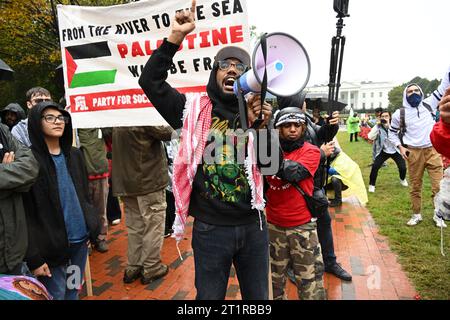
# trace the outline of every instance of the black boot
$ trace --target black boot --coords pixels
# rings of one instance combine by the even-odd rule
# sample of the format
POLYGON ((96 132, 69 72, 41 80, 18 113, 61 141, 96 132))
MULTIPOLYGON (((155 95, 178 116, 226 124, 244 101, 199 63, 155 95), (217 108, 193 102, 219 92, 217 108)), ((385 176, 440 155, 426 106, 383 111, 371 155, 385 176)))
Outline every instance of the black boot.
POLYGON ((331 179, 335 195, 335 197, 332 201, 331 199, 329 206, 332 207, 337 207, 342 205, 342 181, 339 179, 335 177, 332 177, 331 179))
POLYGON ((334 265, 326 266, 325 268, 325 272, 330 273, 334 275, 338 278, 345 281, 350 281, 352 280, 352 276, 337 263, 332 264, 334 265))
POLYGON ((340 207, 342 205, 342 201, 338 201, 334 199, 332 199, 329 203, 329 207, 340 207))

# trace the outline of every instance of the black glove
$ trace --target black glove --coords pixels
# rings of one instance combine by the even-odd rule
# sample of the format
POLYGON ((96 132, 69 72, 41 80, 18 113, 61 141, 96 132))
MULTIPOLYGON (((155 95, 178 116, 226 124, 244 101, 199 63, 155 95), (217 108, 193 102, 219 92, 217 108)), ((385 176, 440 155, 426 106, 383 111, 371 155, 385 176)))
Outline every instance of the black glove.
POLYGON ((277 176, 281 179, 290 182, 298 182, 307 178, 311 176, 309 172, 304 166, 297 162, 290 160, 284 160, 279 171, 278 170, 277 176))

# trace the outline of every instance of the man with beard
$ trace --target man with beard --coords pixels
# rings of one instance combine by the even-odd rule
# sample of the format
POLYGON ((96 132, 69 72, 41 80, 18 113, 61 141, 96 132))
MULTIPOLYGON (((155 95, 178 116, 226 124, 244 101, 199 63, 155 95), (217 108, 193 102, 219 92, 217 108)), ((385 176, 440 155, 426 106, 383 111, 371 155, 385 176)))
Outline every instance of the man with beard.
POLYGON ((25 112, 24 111, 20 105, 16 103, 9 103, 0 113, 1 122, 6 125, 7 125, 10 131, 11 131, 14 126, 21 120, 26 118, 25 112))
MULTIPOLYGON (((231 264, 234 264, 239 281, 242 299, 268 299, 268 240, 266 223, 262 212, 264 205, 262 176, 256 165, 252 136, 243 143, 235 133, 235 125, 239 117, 239 109, 238 100, 233 92, 233 85, 237 78, 246 71, 250 63, 250 55, 239 47, 229 46, 222 49, 217 53, 207 87, 207 96, 194 94, 189 96, 180 93, 169 85, 166 81, 173 58, 187 34, 195 29, 195 0, 189 10, 177 12, 170 35, 152 55, 146 65, 138 82, 157 110, 174 129, 182 128, 182 137, 178 153, 174 165, 173 188, 177 214, 174 226, 174 237, 179 241, 183 238, 184 226, 188 214, 194 217, 192 241, 195 264, 195 283, 198 300, 221 300, 225 299, 231 264), (228 177, 230 163, 236 164, 237 172, 232 172, 236 179, 245 183, 238 188, 231 186, 228 177), (249 161, 243 162, 233 156, 246 154, 249 161), (235 152, 230 156, 221 154, 231 149, 235 152)), ((248 118, 251 124, 262 111, 265 120, 258 129, 265 127, 270 119, 272 107, 267 103, 262 104, 259 96, 254 95, 247 100, 248 118)))

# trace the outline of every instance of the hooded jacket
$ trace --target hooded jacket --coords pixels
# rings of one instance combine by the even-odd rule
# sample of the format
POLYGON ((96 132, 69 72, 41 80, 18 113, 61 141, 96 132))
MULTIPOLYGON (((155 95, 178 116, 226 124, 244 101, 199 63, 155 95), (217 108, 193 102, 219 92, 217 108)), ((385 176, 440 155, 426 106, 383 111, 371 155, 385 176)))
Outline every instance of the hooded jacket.
POLYGON ((360 118, 356 116, 349 116, 347 120, 347 129, 348 133, 352 134, 355 133, 359 133, 361 129, 360 128, 360 118))
POLYGON ((21 120, 27 118, 23 109, 19 104, 15 103, 9 103, 0 113, 0 118, 2 119, 2 123, 5 123, 5 118, 4 118, 7 111, 13 112, 16 113, 17 117, 17 122, 21 121, 21 120))
MULTIPOLYGON (((314 186, 320 188, 324 186, 326 174, 327 166, 326 162, 327 158, 321 147, 324 143, 332 140, 336 135, 339 129, 338 125, 325 124, 321 126, 314 123, 312 116, 305 112, 306 122, 306 131, 304 137, 305 141, 319 148, 320 152, 320 164, 314 176, 314 186)), ((302 106, 306 95, 299 94, 291 97, 277 97, 277 99, 280 109, 288 107, 302 106)))
MULTIPOLYGON (((40 170, 38 180, 28 193, 26 202, 29 239, 29 244, 27 256, 28 267, 33 270, 46 263, 51 267, 61 266, 67 263, 69 254, 69 244, 62 207, 61 208, 55 165, 44 138, 41 125, 41 116, 44 110, 49 107, 59 107, 55 103, 46 101, 38 104, 31 109, 29 116, 28 129, 33 153, 40 165, 40 170)), ((73 133, 70 114, 62 108, 57 108, 61 113, 70 119, 66 125, 63 135, 60 139, 60 146, 66 160, 67 168, 72 179, 85 220, 90 239, 94 242, 99 232, 99 222, 96 212, 89 199, 88 192, 88 176, 81 151, 72 146, 73 133)))
MULTIPOLYGON (((251 191, 248 184, 244 166, 236 163, 231 163, 227 166, 199 164, 194 180, 190 199, 189 214, 206 223, 217 225, 238 225, 251 223, 260 220, 256 210, 251 208, 251 191)), ((161 46, 152 55, 145 67, 139 80, 140 85, 149 99, 164 119, 175 129, 181 128, 183 124, 183 113, 186 103, 186 96, 170 86, 166 81, 172 60, 179 47, 165 40, 161 46)), ((217 129, 224 134, 226 129, 235 129, 239 119, 239 109, 237 96, 224 94, 217 84, 216 78, 218 67, 214 64, 206 89, 208 96, 212 103, 212 120, 211 129, 217 129)))
POLYGON ((6 125, 0 124, 0 273, 7 273, 19 265, 24 259, 27 249, 28 242, 25 212, 23 204, 22 195, 29 191, 30 187, 35 181, 38 175, 38 163, 30 150, 19 143, 10 133, 6 125), (15 152, 15 159, 12 163, 6 164, 1 162, 5 153, 11 151, 15 152))
MULTIPOLYGON (((420 89, 423 99, 424 95, 422 89, 416 84, 409 84, 405 89, 403 93, 403 106, 405 109, 405 117, 406 131, 403 140, 404 144, 410 147, 417 148, 427 148, 433 146, 429 137, 435 123, 435 120, 428 109, 423 105, 426 104, 430 106, 433 114, 436 114, 438 104, 445 92, 446 88, 450 86, 450 66, 442 80, 438 88, 428 97, 422 100, 417 108, 411 106, 406 99, 406 92, 408 87, 415 85, 420 89)), ((397 147, 402 144, 398 135, 400 128, 400 108, 393 114, 390 129, 389 140, 397 147)))

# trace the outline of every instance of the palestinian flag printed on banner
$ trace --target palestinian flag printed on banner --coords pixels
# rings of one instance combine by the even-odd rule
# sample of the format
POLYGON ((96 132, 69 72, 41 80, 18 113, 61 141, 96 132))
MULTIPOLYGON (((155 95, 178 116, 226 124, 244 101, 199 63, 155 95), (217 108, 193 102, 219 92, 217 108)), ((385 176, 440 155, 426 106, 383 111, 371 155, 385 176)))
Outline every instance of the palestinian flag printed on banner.
POLYGON ((67 65, 67 73, 68 87, 73 89, 76 88, 100 85, 105 84, 111 84, 115 83, 116 73, 117 75, 117 69, 107 70, 101 70, 85 72, 77 72, 78 67, 77 60, 107 57, 112 55, 106 40, 101 42, 91 43, 87 44, 71 46, 65 48, 65 53, 67 65))
MULTIPOLYGON (((164 126, 169 125, 156 110, 139 84, 139 80, 150 57, 171 31, 170 20, 175 13, 186 5, 180 0, 148 0, 146 1, 134 1, 124 4, 108 6, 83 6, 58 4, 57 9, 59 36, 62 60, 61 77, 63 81, 67 108, 71 112, 73 128, 84 128, 142 126, 164 126)), ((238 0, 221 10, 220 3, 215 0, 203 0, 201 5, 204 18, 196 23, 196 29, 178 50, 168 71, 167 82, 176 90, 189 96, 205 93, 214 57, 219 49, 227 45, 234 45, 249 51, 250 45, 250 34, 246 1, 238 0)))

